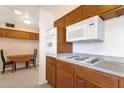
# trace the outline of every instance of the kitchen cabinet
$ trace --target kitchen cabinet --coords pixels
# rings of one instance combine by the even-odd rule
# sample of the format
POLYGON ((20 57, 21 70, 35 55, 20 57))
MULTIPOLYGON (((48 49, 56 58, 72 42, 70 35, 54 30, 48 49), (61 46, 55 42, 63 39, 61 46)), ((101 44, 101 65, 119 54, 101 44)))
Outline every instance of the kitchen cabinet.
POLYGON ((97 11, 98 13, 97 14, 99 15, 104 13, 115 9, 120 7, 120 5, 97 5, 97 11))
POLYGON ((119 9, 118 7, 118 11, 119 15, 124 15, 124 5, 121 5, 119 9))
POLYGON ((30 33, 29 36, 30 39, 33 40, 39 40, 39 34, 37 33, 30 33))
POLYGON ((57 60, 57 67, 56 80, 56 87, 59 88, 72 88, 73 86, 73 64, 59 60, 57 60))
POLYGON ((74 83, 75 85, 73 86, 78 87, 94 87, 109 88, 117 88, 118 86, 118 77, 105 73, 91 69, 81 66, 77 65, 75 65, 74 68, 74 76, 76 80, 74 80, 75 82, 74 83), (77 80, 77 77, 80 77, 81 79, 82 80, 77 80), (89 84, 85 83, 85 82, 89 82, 89 84), (83 81, 84 80, 84 83, 83 81), (86 84, 88 85, 85 85, 86 84))
MULTIPOLYGON (((112 11, 121 7, 121 5, 82 5, 72 11, 61 18, 55 21, 54 24, 56 27, 65 27, 78 22, 80 21, 96 15, 100 15, 98 16, 104 15, 104 16, 111 12, 112 11)), ((107 19, 115 17, 116 16, 108 16, 107 19)), ((121 8, 121 14, 123 14, 123 12, 124 8, 123 11, 121 8)), ((102 18, 105 19, 107 18, 102 18)))
POLYGON ((102 14, 100 14, 100 17, 104 20, 110 19, 111 18, 118 17, 122 15, 124 15, 124 6, 119 6, 121 7, 118 7, 112 10, 102 14))
POLYGON ((74 88, 97 88, 99 87, 94 84, 88 81, 84 80, 84 79, 77 76, 75 76, 74 79, 74 88))
POLYGON ((39 40, 39 34, 37 33, 28 32, 16 30, 8 29, 4 28, 0 28, 0 37, 9 38, 23 39, 32 40, 39 40))
POLYGON ((72 43, 70 43, 66 42, 66 28, 62 27, 57 27, 57 53, 65 53, 72 52, 72 43))
POLYGON ((84 19, 83 8, 83 6, 81 6, 77 8, 72 11, 66 15, 65 16, 65 26, 68 26, 75 23, 80 21, 84 19))
POLYGON ((115 9, 120 7, 120 5, 85 5, 84 8, 84 12, 85 18, 87 18, 97 15, 103 14, 107 12, 115 9))
POLYGON ((63 17, 54 22, 54 26, 57 27, 65 27, 65 17, 63 17))
MULTIPOLYGON (((111 11, 120 7, 120 5, 82 5, 72 11, 66 15, 62 17, 54 22, 54 26, 57 27, 57 36, 58 34, 57 38, 58 42, 57 40, 57 53, 63 53, 72 52, 72 43, 67 43, 66 40, 66 27, 72 24, 76 23, 80 21, 96 15, 101 15, 99 16, 103 18, 101 19, 108 19, 116 16, 107 16, 107 17, 105 16, 109 13, 106 14, 106 12, 111 11), (103 15, 104 14, 106 15, 103 15)), ((120 13, 123 14, 123 10, 121 10, 120 13)))
POLYGON ((119 88, 124 88, 124 77, 119 77, 119 88))
POLYGON ((85 19, 90 17, 98 15, 97 14, 97 5, 84 5, 84 12, 83 10, 85 19))
POLYGON ((72 87, 77 88, 124 88, 124 78, 122 77, 115 76, 101 71, 95 70, 94 69, 79 65, 78 65, 61 60, 57 59, 53 57, 47 56, 46 59, 46 80, 47 78, 49 85, 50 83, 53 87, 62 88, 74 88, 72 87))
POLYGON ((51 86, 56 87, 56 59, 52 57, 46 56, 46 79, 50 85, 53 85, 51 86))

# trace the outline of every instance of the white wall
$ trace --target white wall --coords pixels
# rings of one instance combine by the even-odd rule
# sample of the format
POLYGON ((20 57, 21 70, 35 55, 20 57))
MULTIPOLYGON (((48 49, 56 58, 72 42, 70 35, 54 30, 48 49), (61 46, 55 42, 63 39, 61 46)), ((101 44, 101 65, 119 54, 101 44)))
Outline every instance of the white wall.
MULTIPOLYGON (((34 49, 37 48, 37 50, 39 46, 39 42, 38 41, 28 40, 15 39, 7 38, 0 38, 0 49, 3 49, 5 54, 5 57, 9 55, 16 55, 20 54, 18 55, 23 54, 32 54, 34 49)), ((0 72, 2 68, 2 62, 0 57, 0 72)))
POLYGON ((53 25, 54 21, 53 14, 50 13, 41 9, 40 12, 40 17, 39 24, 40 34, 39 49, 39 84, 43 84, 47 82, 46 79, 46 63, 45 48, 45 38, 46 32, 50 29, 54 27, 53 25))
POLYGON ((104 42, 100 42, 88 43, 74 43, 73 46, 73 52, 86 53, 94 54, 103 55, 113 56, 124 57, 124 16, 120 16, 122 17, 119 17, 111 19, 104 21, 105 25, 105 38, 104 42))
POLYGON ((62 17, 71 11, 78 7, 80 5, 44 5, 40 6, 40 7, 45 10, 54 14, 54 20, 56 20, 62 17))
POLYGON ((53 10, 55 10, 54 15, 54 19, 56 20, 62 17, 67 14, 71 11, 80 6, 78 5, 59 5, 61 6, 56 9, 53 10))

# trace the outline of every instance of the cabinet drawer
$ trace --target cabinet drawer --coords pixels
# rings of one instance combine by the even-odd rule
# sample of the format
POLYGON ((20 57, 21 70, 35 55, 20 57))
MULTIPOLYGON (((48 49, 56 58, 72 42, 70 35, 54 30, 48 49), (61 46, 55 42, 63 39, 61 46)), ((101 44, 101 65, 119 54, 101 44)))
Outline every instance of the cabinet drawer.
POLYGON ((46 62, 51 65, 55 66, 56 64, 56 59, 52 57, 46 56, 46 62))
POLYGON ((115 88, 113 87, 117 88, 118 86, 118 78, 112 75, 108 74, 98 71, 91 69, 81 66, 75 65, 74 70, 75 71, 75 75, 79 76, 80 77, 83 79, 88 81, 94 84, 99 87, 106 88, 115 88))
POLYGON ((94 84, 83 79, 77 76, 74 76, 74 87, 77 88, 100 88, 94 84))
POLYGON ((73 64, 59 60, 57 60, 57 68, 59 68, 68 73, 73 74, 73 64))

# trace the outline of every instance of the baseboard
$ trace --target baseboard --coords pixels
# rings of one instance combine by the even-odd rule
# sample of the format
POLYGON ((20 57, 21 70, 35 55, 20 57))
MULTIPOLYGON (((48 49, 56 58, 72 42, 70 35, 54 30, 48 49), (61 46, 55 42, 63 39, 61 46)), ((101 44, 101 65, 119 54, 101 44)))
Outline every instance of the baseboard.
POLYGON ((49 83, 47 82, 49 81, 45 80, 42 82, 39 81, 39 85, 46 84, 44 83, 49 83))
MULTIPOLYGON (((25 68, 24 64, 23 66, 21 65, 19 65, 15 68, 19 69, 20 68, 25 68)), ((12 68, 6 68, 6 70, 12 70, 12 68)), ((2 68, 0 68, 0 72, 2 72, 2 68)), ((39 66, 39 64, 36 64, 36 66, 39 66)))

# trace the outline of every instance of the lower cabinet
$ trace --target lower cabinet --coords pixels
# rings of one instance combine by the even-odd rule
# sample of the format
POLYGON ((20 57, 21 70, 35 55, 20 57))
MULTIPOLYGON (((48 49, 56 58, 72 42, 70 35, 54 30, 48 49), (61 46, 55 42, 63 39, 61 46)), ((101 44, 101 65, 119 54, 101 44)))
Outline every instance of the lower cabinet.
POLYGON ((47 56, 46 59, 46 79, 51 86, 56 87, 56 59, 52 57, 47 56))
POLYGON ((124 78, 122 77, 113 76, 113 75, 99 71, 95 70, 82 66, 73 64, 65 61, 59 60, 55 58, 47 56, 46 59, 46 78, 49 84, 50 84, 54 87, 61 88, 74 88, 72 87, 77 88, 119 88, 117 87, 121 88, 124 88, 124 78))
POLYGON ((84 79, 77 76, 75 76, 74 79, 74 88, 99 88, 99 87, 92 83, 88 81, 84 80, 84 79))
POLYGON ((70 63, 58 60, 57 61, 57 67, 56 71, 57 69, 56 78, 56 87, 59 88, 73 88, 73 64, 70 64, 70 63))
POLYGON ((91 88, 95 88, 99 87, 104 88, 118 88, 118 77, 105 73, 91 69, 81 66, 77 65, 75 65, 74 68, 74 75, 75 79, 74 86, 77 87, 91 88))

